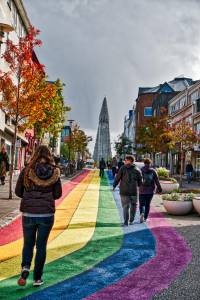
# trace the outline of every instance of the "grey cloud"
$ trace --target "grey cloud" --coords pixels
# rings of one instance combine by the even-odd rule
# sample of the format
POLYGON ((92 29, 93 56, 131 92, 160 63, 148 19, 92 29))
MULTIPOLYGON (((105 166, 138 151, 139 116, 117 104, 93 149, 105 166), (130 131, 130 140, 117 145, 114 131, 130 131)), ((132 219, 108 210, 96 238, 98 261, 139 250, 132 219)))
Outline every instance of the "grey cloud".
POLYGON ((198 79, 200 35, 199 1, 191 0, 170 0, 166 1, 158 0, 54 0, 45 1, 37 0, 24 0, 30 18, 35 26, 41 29, 41 37, 43 41, 43 46, 38 53, 39 58, 47 67, 47 72, 51 79, 59 77, 66 83, 65 96, 66 100, 72 107, 71 117, 78 120, 82 127, 94 131, 97 126, 99 113, 103 98, 107 96, 110 115, 111 130, 117 132, 122 130, 124 116, 132 105, 137 95, 138 87, 156 85, 163 81, 172 79, 176 76, 182 74, 198 79))

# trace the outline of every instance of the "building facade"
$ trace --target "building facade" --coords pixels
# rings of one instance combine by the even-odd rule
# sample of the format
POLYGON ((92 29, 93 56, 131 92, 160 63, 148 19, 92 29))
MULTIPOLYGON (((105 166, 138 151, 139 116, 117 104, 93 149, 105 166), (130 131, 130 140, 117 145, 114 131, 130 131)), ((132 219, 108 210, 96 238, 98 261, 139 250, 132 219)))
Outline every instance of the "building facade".
MULTIPOLYGON (((190 123, 192 128, 198 132, 200 132, 200 109, 199 105, 200 93, 200 81, 196 81, 196 83, 181 92, 170 100, 168 109, 169 115, 169 121, 171 125, 175 125, 183 121, 190 123)), ((196 176, 199 177, 200 173, 200 149, 199 145, 194 145, 193 149, 187 152, 184 161, 185 165, 189 159, 192 163, 195 171, 196 176)), ((180 169, 180 153, 176 150, 171 151, 170 158, 170 169, 172 174, 179 173, 180 169)))
POLYGON ((132 153, 135 154, 135 125, 136 127, 135 120, 135 109, 134 106, 132 110, 129 110, 129 114, 125 116, 124 121, 124 136, 131 141, 132 145, 132 153))
MULTIPOLYGON (((19 40, 19 38, 25 36, 28 32, 30 25, 31 25, 25 9, 21 0, 0 0, 0 24, 4 24, 8 25, 13 29, 9 32, 3 32, 4 28, 0 26, 1 36, 0 49, 0 53, 3 54, 6 46, 5 43, 8 38, 17 44, 19 40)), ((20 170, 30 155, 31 151, 31 145, 33 144, 34 134, 33 130, 26 130, 25 132, 17 134, 15 162, 15 169, 20 170)), ((7 152, 10 158, 11 153, 11 149, 14 133, 14 122, 4 111, 0 110, 0 148, 3 144, 6 146, 7 152)), ((0 61, 0 70, 4 71, 4 72, 8 71, 8 65, 2 58, 0 61)), ((33 53, 33 59, 37 60, 35 53, 33 53)))

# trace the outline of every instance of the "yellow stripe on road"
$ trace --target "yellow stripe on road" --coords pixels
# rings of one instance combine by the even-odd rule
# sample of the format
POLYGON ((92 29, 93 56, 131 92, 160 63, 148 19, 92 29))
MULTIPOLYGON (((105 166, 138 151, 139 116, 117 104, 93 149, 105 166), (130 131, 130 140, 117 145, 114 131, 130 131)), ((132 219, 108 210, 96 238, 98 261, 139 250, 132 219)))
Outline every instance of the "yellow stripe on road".
MULTIPOLYGON (((82 182, 65 198, 66 204, 62 203, 57 210, 58 212, 60 209, 60 216, 59 220, 55 225, 56 230, 59 232, 59 235, 52 232, 51 240, 48 243, 47 262, 55 260, 83 247, 93 235, 96 223, 97 213, 98 209, 99 189, 100 182, 97 171, 90 173, 83 182, 82 182), (70 198, 71 207, 71 215, 74 214, 70 222, 70 224, 66 230, 66 218, 70 219, 69 208, 67 204, 70 198), (77 210, 74 213, 75 204, 78 197, 80 203, 77 210), (61 220, 65 220, 64 228, 61 220), (80 194, 82 198, 80 202, 80 194), (73 198, 71 194, 74 194, 73 198)), ((21 258, 17 256, 2 262, 0 272, 0 280, 4 279, 17 274, 20 272, 20 268, 21 258)), ((15 249, 15 251, 20 252, 15 249)), ((21 248, 20 251, 21 254, 21 248)))

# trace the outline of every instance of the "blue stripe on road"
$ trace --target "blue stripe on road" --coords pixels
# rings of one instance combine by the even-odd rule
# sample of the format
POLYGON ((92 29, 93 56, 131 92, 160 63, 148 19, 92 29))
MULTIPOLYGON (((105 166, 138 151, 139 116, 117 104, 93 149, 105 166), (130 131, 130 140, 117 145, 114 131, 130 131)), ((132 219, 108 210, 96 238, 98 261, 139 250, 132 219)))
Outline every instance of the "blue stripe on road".
MULTIPOLYGON (((140 224, 138 222, 131 226, 129 226, 124 228, 124 237, 121 249, 91 269, 71 278, 47 288, 28 296, 23 299, 33 299, 41 300, 45 299, 64 300, 77 300, 82 299, 94 293, 99 290, 108 286, 116 282, 135 270, 138 267, 143 264, 156 255, 156 243, 151 231, 147 228, 145 224, 140 224)), ((114 192, 114 197, 122 219, 123 220, 120 202, 120 198, 118 192, 114 192)), ((109 172, 108 177, 111 186, 112 184, 112 176, 109 172)), ((138 214, 136 219, 139 219, 138 214)))

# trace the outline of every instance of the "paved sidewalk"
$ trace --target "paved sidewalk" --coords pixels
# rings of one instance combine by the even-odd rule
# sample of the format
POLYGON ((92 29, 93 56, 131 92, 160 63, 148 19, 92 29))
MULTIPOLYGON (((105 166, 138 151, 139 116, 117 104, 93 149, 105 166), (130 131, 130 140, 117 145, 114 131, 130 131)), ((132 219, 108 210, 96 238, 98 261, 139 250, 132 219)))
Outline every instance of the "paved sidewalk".
MULTIPOLYGON (((8 224, 17 217, 20 213, 19 209, 20 203, 20 198, 17 197, 14 192, 15 187, 18 176, 19 175, 14 175, 13 180, 13 199, 8 199, 9 193, 9 177, 7 176, 5 183, 5 185, 0 185, 0 228, 8 224)), ((78 171, 76 174, 70 177, 66 177, 63 175, 61 176, 62 184, 64 184, 82 172, 83 171, 78 171)))
MULTIPOLYGON (((200 216, 195 212, 185 216, 174 216, 167 214, 163 206, 162 200, 160 196, 155 195, 153 199, 153 205, 158 211, 162 212, 167 220, 185 240, 187 244, 190 248, 192 252, 192 260, 189 264, 177 278, 170 284, 168 288, 159 293, 152 298, 152 300, 190 300, 200 300, 200 280, 199 282, 200 266, 199 254, 200 244, 199 234, 200 226, 200 216)), ((190 184, 190 188, 199 187, 199 183, 195 182, 195 183, 190 184)), ((187 186, 187 182, 183 187, 187 186)), ((182 254, 180 252, 180 257, 182 254)))

